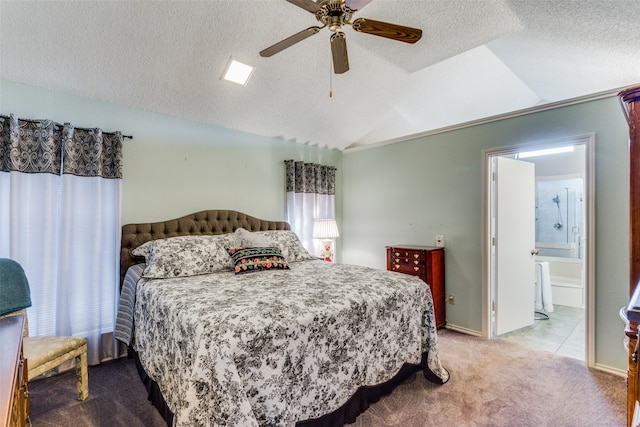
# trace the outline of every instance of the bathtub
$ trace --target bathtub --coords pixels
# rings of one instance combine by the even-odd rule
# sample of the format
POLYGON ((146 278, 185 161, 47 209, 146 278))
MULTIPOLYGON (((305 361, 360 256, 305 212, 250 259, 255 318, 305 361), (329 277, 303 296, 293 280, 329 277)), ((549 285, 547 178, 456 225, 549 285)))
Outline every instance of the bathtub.
POLYGON ((536 242, 536 249, 541 257, 555 257, 576 258, 577 256, 575 243, 556 243, 536 242))
POLYGON ((552 303, 556 305, 584 308, 585 302, 583 264, 583 259, 560 257, 536 255, 535 262, 543 262, 545 261, 549 263, 549 272, 551 285, 552 303))

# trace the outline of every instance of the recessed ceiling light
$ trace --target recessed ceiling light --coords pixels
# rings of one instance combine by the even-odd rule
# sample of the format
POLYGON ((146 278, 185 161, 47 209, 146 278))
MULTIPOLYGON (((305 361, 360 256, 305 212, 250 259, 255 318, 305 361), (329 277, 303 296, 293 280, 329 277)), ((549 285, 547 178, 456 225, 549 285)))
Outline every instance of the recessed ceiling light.
POLYGON ((528 151, 517 153, 516 158, 520 159, 539 156, 546 155, 562 153, 570 152, 574 152, 574 147, 573 145, 567 146, 544 149, 540 150, 528 151))
POLYGON ((222 76, 222 79, 238 84, 245 86, 254 69, 255 68, 231 57, 228 63, 222 76))

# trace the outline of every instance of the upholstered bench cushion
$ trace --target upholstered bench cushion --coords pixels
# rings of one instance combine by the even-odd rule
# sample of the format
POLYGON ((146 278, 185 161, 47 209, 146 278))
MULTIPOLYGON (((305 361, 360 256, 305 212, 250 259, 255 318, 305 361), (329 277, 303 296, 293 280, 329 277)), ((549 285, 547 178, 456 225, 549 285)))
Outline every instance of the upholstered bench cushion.
MULTIPOLYGON (((44 364, 52 361, 59 357, 78 349, 86 343, 86 338, 66 337, 29 337, 24 339, 24 355, 28 362, 28 366, 29 370, 35 369, 44 364)), ((53 365, 51 369, 57 366, 53 365)))

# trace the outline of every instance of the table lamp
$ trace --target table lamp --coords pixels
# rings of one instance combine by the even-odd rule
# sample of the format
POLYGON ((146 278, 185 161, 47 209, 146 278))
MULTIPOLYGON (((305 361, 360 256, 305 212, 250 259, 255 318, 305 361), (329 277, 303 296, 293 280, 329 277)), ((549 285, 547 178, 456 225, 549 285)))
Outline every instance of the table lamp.
POLYGON ((332 243, 332 239, 339 237, 338 227, 335 219, 319 219, 314 222, 313 234, 313 238, 323 240, 323 244, 320 256, 326 261, 331 262, 333 258, 332 243))

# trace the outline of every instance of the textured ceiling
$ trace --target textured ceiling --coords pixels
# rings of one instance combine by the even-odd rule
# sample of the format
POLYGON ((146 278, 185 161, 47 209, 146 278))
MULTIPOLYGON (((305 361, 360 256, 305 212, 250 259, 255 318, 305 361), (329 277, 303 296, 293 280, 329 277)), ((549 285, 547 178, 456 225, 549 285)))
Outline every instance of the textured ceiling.
POLYGON ((423 29, 423 38, 412 45, 345 29, 351 70, 339 76, 331 73, 329 30, 325 30, 269 58, 261 58, 257 52, 317 22, 311 13, 282 0, 151 1, 0 1, 0 64, 1 78, 261 135, 340 149, 402 139, 406 136, 541 105, 640 84, 640 1, 450 0, 399 1, 373 0, 354 15, 423 29), (257 67, 245 88, 219 79, 231 55, 257 67))

